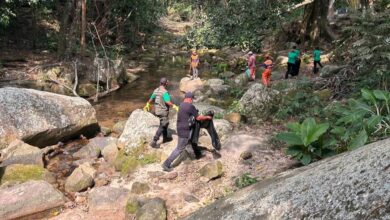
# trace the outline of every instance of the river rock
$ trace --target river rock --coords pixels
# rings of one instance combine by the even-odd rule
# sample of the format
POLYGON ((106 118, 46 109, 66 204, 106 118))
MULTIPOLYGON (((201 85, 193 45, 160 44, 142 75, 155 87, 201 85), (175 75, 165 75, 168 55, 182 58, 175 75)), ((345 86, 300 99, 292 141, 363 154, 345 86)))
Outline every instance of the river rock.
POLYGON ((45 173, 47 172, 42 166, 36 165, 26 164, 28 165, 22 164, 13 164, 8 166, 0 168, 0 181, 1 185, 12 185, 25 182, 31 180, 44 180, 45 178, 45 173))
POLYGON ((94 61, 94 65, 95 69, 91 74, 89 71, 87 75, 86 73, 86 78, 91 82, 96 83, 99 73, 99 81, 104 82, 108 81, 106 76, 111 76, 109 77, 110 81, 110 88, 120 85, 124 84, 129 80, 128 75, 126 71, 125 65, 122 59, 110 60, 107 63, 107 59, 103 58, 95 58, 94 61))
POLYGON ((320 76, 324 78, 329 77, 330 77, 336 74, 341 70, 346 67, 344 66, 331 65, 327 65, 322 68, 321 68, 320 72, 320 76))
POLYGON ((229 91, 231 87, 228 85, 213 85, 215 86, 211 86, 210 89, 211 94, 213 94, 215 96, 222 96, 227 95, 227 94, 229 91))
POLYGON ((195 92, 197 90, 202 90, 204 86, 202 80, 200 78, 194 79, 192 79, 188 77, 185 77, 181 79, 180 84, 180 91, 185 92, 195 92))
POLYGON ((208 178, 208 180, 211 180, 220 177, 223 173, 223 166, 221 162, 219 161, 216 161, 209 163, 202 167, 199 171, 200 175, 204 177, 208 178))
POLYGON ((233 127, 227 120, 223 119, 214 119, 214 125, 218 135, 222 141, 226 139, 231 132, 233 131, 233 127))
POLYGON ((274 62, 281 66, 287 66, 288 58, 287 56, 279 56, 276 58, 276 62, 274 62))
MULTIPOLYGON (((90 97, 96 94, 96 84, 88 83, 84 83, 79 85, 78 84, 77 93, 78 95, 82 97, 90 97)), ((101 92, 100 88, 99 89, 101 92)))
POLYGON ((167 218, 167 212, 166 208, 165 201, 160 198, 154 198, 147 202, 137 211, 136 215, 136 219, 141 220, 166 220, 167 218))
POLYGON ((124 121, 120 121, 115 124, 112 129, 114 133, 121 135, 125 127, 127 121, 125 119, 124 121))
POLYGON ((9 188, 0 189, 0 219, 6 220, 19 218, 33 214, 38 213, 62 206, 65 202, 64 196, 51 185, 44 181, 31 181, 16 185, 9 188))
POLYGON ((46 92, 29 89, 13 88, 0 88, 0 142, 10 142, 14 139, 20 139, 35 146, 46 146, 54 144, 82 134, 89 136, 97 132, 99 128, 97 122, 94 109, 89 102, 81 98, 65 96, 46 92))
POLYGON ((133 196, 130 196, 127 201, 126 206, 126 214, 136 214, 137 210, 141 207, 141 205, 137 198, 133 196))
POLYGON ((234 112, 232 113, 230 113, 224 116, 224 120, 225 119, 230 122, 233 123, 237 123, 241 122, 241 114, 234 112))
POLYGON ((38 148, 25 143, 23 141, 19 140, 15 140, 11 142, 9 146, 1 151, 0 152, 2 164, 0 165, 5 166, 12 164, 34 164, 39 166, 44 167, 43 156, 43 152, 42 150, 38 148))
POLYGON ((126 123, 125 129, 122 134, 118 140, 118 145, 124 145, 127 152, 128 151, 141 145, 146 141, 151 141, 159 125, 159 119, 152 114, 139 109, 133 111, 126 123))
POLYGON ((80 159, 95 159, 99 157, 101 153, 100 147, 92 145, 87 145, 85 146, 84 146, 79 150, 73 154, 74 157, 80 159))
POLYGON ((265 87, 261 84, 255 82, 245 93, 239 101, 239 108, 241 112, 247 117, 250 122, 256 122, 259 120, 265 119, 269 117, 276 112, 280 98, 280 92, 276 90, 270 89, 265 87))
POLYGON ((246 85, 249 81, 249 79, 248 77, 245 73, 241 73, 243 74, 237 75, 234 79, 234 84, 237 86, 242 87, 246 85))
POLYGON ((102 150, 102 152, 101 152, 104 158, 107 162, 112 163, 114 162, 116 157, 117 157, 118 151, 118 149, 116 143, 111 143, 102 150))
POLYGON ((194 105, 199 111, 199 113, 206 113, 206 112, 211 110, 214 111, 215 116, 217 114, 224 114, 225 112, 225 110, 219 107, 215 106, 205 103, 199 102, 201 103, 194 103, 194 105))
POLYGON ((205 86, 209 86, 210 87, 222 85, 224 84, 224 80, 220 79, 210 79, 206 81, 205 86))
POLYGON ((131 192, 137 194, 143 194, 147 193, 150 189, 148 184, 147 183, 135 182, 132 185, 131 192))
POLYGON ((124 188, 117 188, 106 186, 101 187, 93 188, 90 192, 88 196, 89 212, 94 214, 94 216, 98 216, 100 213, 104 213, 104 217, 107 219, 125 219, 125 208, 127 200, 129 196, 129 191, 124 188))
POLYGON ((227 72, 224 72, 220 74, 219 75, 220 78, 225 79, 229 79, 235 76, 235 73, 229 71, 225 71, 227 72))
POLYGON ((74 170, 70 176, 66 178, 65 185, 65 190, 68 192, 79 192, 84 190, 90 187, 94 184, 94 178, 96 175, 96 170, 88 163, 84 163, 74 170))
POLYGON ((187 218, 187 220, 198 219, 210 220, 221 219, 240 219, 244 220, 253 219, 358 219, 390 219, 390 213, 385 201, 390 201, 389 182, 390 139, 380 141, 364 146, 358 149, 328 158, 304 167, 288 171, 270 179, 265 180, 237 192, 231 196, 220 200, 196 212, 187 218))

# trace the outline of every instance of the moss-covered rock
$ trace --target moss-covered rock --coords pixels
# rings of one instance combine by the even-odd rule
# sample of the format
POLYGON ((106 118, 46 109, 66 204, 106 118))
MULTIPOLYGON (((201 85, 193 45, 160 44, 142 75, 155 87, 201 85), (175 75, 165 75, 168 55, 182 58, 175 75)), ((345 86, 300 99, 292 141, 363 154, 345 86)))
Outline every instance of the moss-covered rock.
POLYGON ((220 161, 216 161, 216 162, 209 163, 207 164, 199 170, 200 175, 208 178, 209 180, 217 178, 221 176, 222 176, 223 172, 223 166, 221 162, 220 161))
POLYGON ((0 183, 1 185, 6 184, 10 184, 21 183, 26 182, 30 180, 43 180, 45 175, 46 170, 40 166, 36 165, 13 164, 6 167, 1 168, 0 170, 0 174, 1 178, 0 183))
POLYGON ((137 211, 136 215, 136 219, 141 220, 166 220, 167 218, 167 212, 166 208, 165 201, 160 198, 154 198, 149 201, 145 204, 137 211))
POLYGON ((150 189, 149 185, 147 183, 135 182, 132 185, 131 192, 137 194, 142 194, 147 193, 150 189))
POLYGON ((132 196, 131 195, 127 201, 125 209, 126 214, 136 214, 137 210, 139 209, 141 205, 139 201, 134 197, 132 196))

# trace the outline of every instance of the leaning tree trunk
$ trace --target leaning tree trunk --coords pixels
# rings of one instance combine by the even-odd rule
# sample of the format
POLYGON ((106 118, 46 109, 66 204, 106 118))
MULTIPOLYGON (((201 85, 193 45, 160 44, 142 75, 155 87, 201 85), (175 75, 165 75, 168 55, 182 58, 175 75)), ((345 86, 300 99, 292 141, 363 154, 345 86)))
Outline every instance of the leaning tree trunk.
POLYGON ((315 0, 310 4, 306 5, 305 8, 303 18, 301 25, 300 36, 301 42, 306 42, 308 39, 312 45, 318 45, 320 38, 330 39, 334 39, 335 35, 332 32, 327 19, 329 4, 329 0, 315 0))
POLYGON ((84 55, 85 50, 86 46, 85 40, 86 28, 86 1, 88 0, 81 0, 81 9, 82 13, 81 18, 81 36, 80 43, 81 55, 84 55))
POLYGON ((59 20, 61 21, 60 24, 60 29, 58 35, 58 45, 57 52, 60 57, 64 57, 65 55, 65 51, 67 47, 67 40, 69 25, 69 18, 71 11, 73 11, 74 4, 74 0, 70 0, 66 2, 64 6, 61 5, 61 1, 57 1, 57 9, 59 12, 63 12, 64 13, 59 13, 60 15, 59 20))

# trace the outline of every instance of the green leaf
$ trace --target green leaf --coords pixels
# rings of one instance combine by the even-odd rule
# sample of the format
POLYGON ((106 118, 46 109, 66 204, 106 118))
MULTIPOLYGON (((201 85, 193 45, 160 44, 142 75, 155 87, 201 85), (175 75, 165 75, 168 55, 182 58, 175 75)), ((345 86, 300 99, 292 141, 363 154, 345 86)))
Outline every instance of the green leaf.
POLYGON ((344 134, 346 130, 346 128, 339 126, 335 126, 330 132, 333 134, 340 135, 344 134))
POLYGON ((376 98, 380 100, 388 101, 390 97, 388 96, 390 96, 389 93, 381 90, 374 90, 373 93, 376 98))
POLYGON ((289 123, 285 126, 288 128, 293 132, 298 133, 300 132, 301 126, 298 122, 292 122, 294 123, 289 123))
POLYGON ((300 161, 303 165, 307 165, 311 162, 312 158, 311 155, 307 154, 303 154, 302 159, 301 157, 300 161))
POLYGON ((307 118, 309 119, 305 119, 301 126, 301 137, 305 146, 307 146, 316 141, 320 138, 319 137, 325 133, 329 127, 329 125, 328 123, 316 124, 315 120, 312 118, 307 118))
POLYGON ((368 129, 374 129, 376 126, 377 125, 381 122, 382 118, 382 116, 374 115, 372 115, 368 120, 367 118, 366 124, 368 129))
POLYGON ((288 132, 284 133, 280 133, 276 135, 276 137, 277 139, 285 142, 289 145, 291 146, 296 145, 303 145, 303 143, 300 137, 294 133, 288 132))
POLYGON ((350 144, 348 148, 349 150, 353 150, 362 146, 367 142, 368 138, 368 136, 365 130, 363 129, 352 139, 350 144))
POLYGON ((376 103, 376 99, 373 92, 367 89, 363 89, 361 90, 362 94, 362 97, 366 100, 373 102, 371 103, 376 103))
POLYGON ((294 157, 298 156, 301 152, 302 154, 302 150, 300 146, 298 146, 294 145, 296 146, 291 146, 286 149, 286 154, 289 155, 290 155, 294 157))

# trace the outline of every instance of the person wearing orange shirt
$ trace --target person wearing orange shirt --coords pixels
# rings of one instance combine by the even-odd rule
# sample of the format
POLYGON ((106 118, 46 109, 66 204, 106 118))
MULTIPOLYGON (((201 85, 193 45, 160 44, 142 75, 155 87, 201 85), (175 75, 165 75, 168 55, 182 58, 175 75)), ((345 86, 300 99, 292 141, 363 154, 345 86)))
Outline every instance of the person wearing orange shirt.
POLYGON ((265 68, 265 69, 262 74, 262 82, 264 86, 268 87, 270 85, 271 73, 273 67, 273 63, 272 58, 269 54, 265 55, 265 60, 263 64, 261 66, 265 68))
POLYGON ((199 61, 199 57, 197 53, 195 52, 197 51, 192 51, 191 58, 191 62, 190 66, 191 64, 192 74, 192 79, 195 79, 199 77, 198 70, 199 61))

